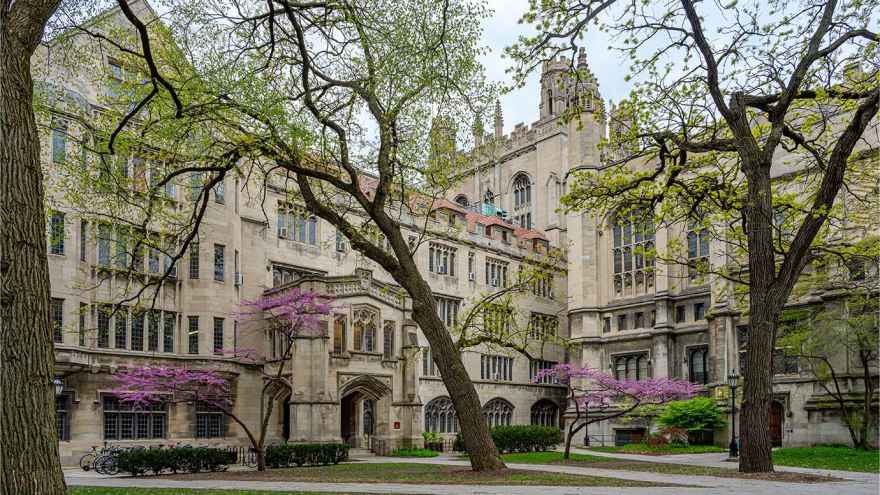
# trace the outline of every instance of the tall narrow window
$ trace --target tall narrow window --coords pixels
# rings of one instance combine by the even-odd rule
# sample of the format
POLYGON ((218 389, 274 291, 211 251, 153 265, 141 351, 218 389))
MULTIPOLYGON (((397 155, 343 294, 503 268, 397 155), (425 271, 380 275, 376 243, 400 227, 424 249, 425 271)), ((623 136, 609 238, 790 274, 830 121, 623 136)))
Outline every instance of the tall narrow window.
POLYGON ((688 274, 689 280, 694 281, 706 273, 708 269, 709 249, 709 231, 699 222, 690 222, 687 236, 688 252, 688 274))
POLYGON ((106 267, 110 265, 112 232, 110 226, 101 223, 98 228, 98 237, 97 241, 98 249, 98 257, 97 261, 99 266, 106 267))
POLYGON ((336 251, 342 253, 346 252, 346 244, 344 235, 341 231, 337 230, 336 235, 335 247, 336 251))
POLYGON ((355 350, 362 350, 366 352, 375 352, 375 345, 377 329, 377 317, 376 313, 368 309, 360 309, 355 311, 353 325, 355 350))
POLYGON ((51 131, 52 135, 52 161, 56 163, 62 163, 66 158, 66 150, 68 131, 68 124, 66 120, 57 117, 52 119, 51 131))
POLYGON ((63 343, 63 306, 64 300, 57 298, 51 298, 50 303, 50 313, 52 325, 53 337, 53 341, 56 343, 63 343))
POLYGON ((431 350, 429 347, 423 349, 422 354, 422 375, 424 376, 435 377, 440 376, 439 371, 436 367, 433 359, 431 350))
POLYGON ((612 251, 614 275, 613 282, 615 296, 622 297, 648 293, 654 289, 654 267, 655 263, 654 248, 654 240, 655 234, 652 216, 648 213, 638 210, 619 217, 613 227, 613 246, 612 251))
POLYGON ((222 355, 224 347, 224 332, 225 320, 222 318, 217 318, 215 317, 213 321, 214 325, 213 332, 213 351, 215 355, 222 355))
POLYGON ((80 303, 79 308, 79 335, 78 344, 82 347, 86 345, 86 334, 88 330, 87 326, 88 316, 88 305, 84 303, 80 303))
POLYGON ((176 318, 176 314, 172 312, 164 312, 163 339, 163 352, 168 353, 174 352, 174 341, 176 318))
POLYGON ((111 310, 108 306, 102 305, 97 310, 97 346, 100 348, 108 348, 110 340, 110 320, 111 310))
POLYGON ((189 279, 199 279, 199 245, 197 241, 193 240, 190 244, 189 249, 189 279))
POLYGON ((531 179, 524 173, 519 173, 514 179, 513 184, 514 206, 517 222, 521 228, 532 229, 531 196, 531 179))
POLYGON ((383 325, 383 359, 389 360, 394 357, 395 347, 395 325, 394 321, 386 320, 383 325))
POLYGON ((201 194, 202 190, 202 176, 201 172, 193 172, 190 177, 190 200, 194 201, 198 200, 201 194))
POLYGON ((346 349, 346 319, 344 315, 339 315, 334 320, 334 335, 333 348, 335 354, 342 354, 346 349))
POLYGON ((189 354, 198 354, 199 350, 199 316, 188 316, 188 350, 189 354))
POLYGON ((87 259, 88 222, 85 220, 80 220, 80 237, 79 241, 80 253, 80 261, 86 261, 87 259))
POLYGON ((70 402, 70 395, 66 393, 56 397, 55 403, 56 411, 56 426, 58 434, 58 439, 61 441, 70 441, 70 425, 68 413, 70 402))
POLYGON ((64 213, 55 211, 50 214, 49 223, 49 254, 64 255, 65 228, 64 213))
POLYGON ((225 246, 218 244, 214 244, 214 280, 222 282, 225 280, 225 246))
POLYGON ((689 365, 689 381, 698 384, 708 384, 708 347, 703 346, 703 347, 692 348, 689 352, 689 357, 688 361, 689 365))
POLYGON ((158 352, 159 350, 160 319, 161 313, 157 310, 151 310, 148 314, 148 350, 151 352, 158 352))
POLYGON ((158 249, 154 247, 148 247, 148 269, 149 273, 154 274, 158 274, 160 270, 160 253, 158 249))
POLYGON ((114 345, 116 349, 127 349, 128 345, 128 308, 123 306, 118 306, 114 315, 114 345))
POLYGON ((144 311, 136 311, 132 310, 131 337, 131 350, 136 351, 144 351, 144 337, 145 315, 144 311))
POLYGON ((223 180, 222 180, 216 184, 213 189, 215 202, 219 204, 225 204, 225 184, 223 180))

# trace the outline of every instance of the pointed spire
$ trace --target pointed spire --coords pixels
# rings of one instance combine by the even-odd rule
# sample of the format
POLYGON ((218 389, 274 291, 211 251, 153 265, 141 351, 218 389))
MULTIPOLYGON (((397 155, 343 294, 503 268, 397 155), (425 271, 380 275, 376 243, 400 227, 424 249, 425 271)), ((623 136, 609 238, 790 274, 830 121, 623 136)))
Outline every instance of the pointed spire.
POLYGON ((578 62, 577 67, 580 68, 587 65, 586 55, 586 51, 584 46, 579 48, 578 57, 578 62))
POLYGON ((503 135, 503 120, 501 107, 500 100, 496 99, 495 106, 494 120, 495 134, 495 139, 500 139, 503 135))
POLYGON ((472 130, 474 141, 474 146, 480 146, 482 143, 483 137, 485 133, 481 114, 477 114, 475 118, 472 130))

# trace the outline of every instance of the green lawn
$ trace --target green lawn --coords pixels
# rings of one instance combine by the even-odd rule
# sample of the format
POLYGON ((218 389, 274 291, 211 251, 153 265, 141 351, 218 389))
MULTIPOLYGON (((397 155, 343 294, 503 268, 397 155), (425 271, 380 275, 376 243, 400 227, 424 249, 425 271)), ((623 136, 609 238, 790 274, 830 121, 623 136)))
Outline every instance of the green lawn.
POLYGON ((568 461, 563 460, 563 452, 533 452, 527 453, 504 454, 503 459, 510 464, 516 463, 525 464, 560 464, 592 468, 648 472, 675 475, 696 476, 710 476, 730 478, 757 479, 766 479, 776 481, 799 482, 819 482, 830 481, 830 478, 814 475, 795 473, 746 474, 740 473, 735 469, 679 464, 659 463, 573 453, 568 461))
POLYGON ((602 486, 624 487, 675 486, 605 477, 583 476, 537 471, 511 469, 494 472, 475 472, 466 467, 435 464, 398 463, 344 463, 340 465, 278 469, 271 469, 264 472, 250 471, 232 471, 216 473, 204 473, 169 476, 174 479, 185 480, 207 479, 218 480, 326 482, 392 483, 435 484, 506 485, 602 486))
POLYGON ((351 493, 309 492, 292 492, 240 490, 198 489, 164 488, 120 488, 98 487, 69 487, 67 493, 69 495, 359 495, 351 493))
POLYGON ((773 451, 773 460, 776 465, 863 472, 880 472, 880 451, 876 450, 865 451, 846 447, 815 447, 780 448, 773 451))
POLYGON ((657 447, 652 447, 642 443, 638 443, 617 447, 591 447, 591 450, 595 450, 601 452, 626 453, 631 454, 658 455, 692 454, 709 453, 722 453, 727 451, 726 448, 710 445, 701 445, 679 446, 670 445, 657 447))

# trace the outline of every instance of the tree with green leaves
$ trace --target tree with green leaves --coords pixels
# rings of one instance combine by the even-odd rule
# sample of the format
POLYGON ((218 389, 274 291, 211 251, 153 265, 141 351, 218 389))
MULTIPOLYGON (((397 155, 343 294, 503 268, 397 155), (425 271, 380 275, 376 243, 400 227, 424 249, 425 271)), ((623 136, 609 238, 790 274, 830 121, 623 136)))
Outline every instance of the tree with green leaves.
MULTIPOLYGON (((782 314, 779 343, 787 355, 798 359, 799 363, 817 382, 825 393, 823 404, 837 410, 850 435, 854 447, 864 449, 872 448, 871 442, 878 427, 875 401, 878 360, 878 343, 880 339, 880 285, 876 276, 880 267, 880 244, 877 237, 868 237, 857 244, 857 248, 844 256, 846 270, 821 269, 800 282, 798 289, 815 293, 820 291, 824 294, 823 301, 814 305, 791 309, 782 314), (851 380, 856 386, 847 386, 851 380), (857 385, 861 381, 861 391, 857 385)), ((841 253, 832 253, 825 256, 827 266, 835 258, 841 257, 841 253)))
MULTIPOLYGON (((432 290, 415 261, 416 251, 428 241, 457 239, 465 223, 445 199, 469 165, 458 147, 475 116, 495 100, 492 86, 485 83, 477 58, 484 50, 476 43, 488 12, 483 5, 469 0, 335 3, 173 1, 160 21, 120 0, 119 6, 130 26, 99 22, 72 26, 77 34, 115 53, 119 66, 112 89, 102 100, 102 112, 84 119, 84 162, 67 161, 58 177, 59 200, 99 224, 114 223, 125 233, 128 252, 113 270, 133 270, 144 249, 168 258, 160 276, 144 278, 121 291, 125 301, 149 304, 177 262, 197 240, 211 190, 227 176, 239 178, 242 191, 258 205, 269 191, 334 225, 353 248, 389 275, 412 300, 412 316, 430 343, 433 358, 453 402, 474 470, 493 470, 505 467, 490 438, 476 390, 461 360, 462 348, 486 344, 528 353, 531 330, 526 325, 508 334, 509 325, 484 316, 489 305, 499 314, 512 307, 515 294, 524 292, 556 268, 553 252, 536 253, 503 290, 478 295, 462 323, 451 329, 439 318, 432 290), (171 207, 167 191, 186 184, 190 200, 171 207), (138 155, 136 173, 124 172, 118 165, 138 155)), ((89 57, 71 57, 99 83, 113 74, 89 57)), ((88 44, 70 43, 70 52, 87 51, 88 44)))
MULTIPOLYGON (((537 35, 524 37, 508 50, 516 62, 515 73, 519 82, 542 61, 563 52, 573 53, 595 29, 611 34, 615 48, 628 62, 633 91, 609 113, 609 139, 602 145, 606 163, 587 164, 569 183, 564 205, 571 210, 623 214, 637 210, 654 214, 655 225, 700 232, 724 246, 710 264, 673 250, 657 253, 658 260, 680 264, 730 283, 732 293, 743 293, 743 309, 751 327, 743 390, 740 471, 764 472, 773 470, 768 424, 772 381, 771 362, 779 317, 801 272, 810 264, 819 246, 853 242, 838 221, 862 207, 876 191, 878 155, 876 133, 880 89, 876 2, 731 2, 727 4, 701 4, 688 0, 670 3, 565 0, 561 2, 533 2, 521 21, 536 26, 537 35)), ((574 119, 579 113, 576 108, 569 112, 574 119)))
POLYGON ((671 402, 665 407, 657 418, 657 424, 661 426, 678 428, 697 435, 709 433, 726 425, 726 422, 714 399, 707 397, 696 397, 688 400, 671 402))

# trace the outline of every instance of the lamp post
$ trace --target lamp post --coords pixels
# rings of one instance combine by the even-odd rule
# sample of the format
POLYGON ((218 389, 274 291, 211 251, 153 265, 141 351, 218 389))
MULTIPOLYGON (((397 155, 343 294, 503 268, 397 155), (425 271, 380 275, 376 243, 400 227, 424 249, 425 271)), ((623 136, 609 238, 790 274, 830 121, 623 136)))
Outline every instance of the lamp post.
POLYGON ((730 458, 738 458, 738 447, 736 439, 736 408, 735 401, 737 384, 738 386, 739 374, 738 376, 735 369, 728 376, 728 383, 730 388, 731 408, 731 438, 729 448, 729 454, 730 458))
POLYGON ((55 396, 58 397, 63 393, 64 386, 63 382, 60 378, 56 377, 52 379, 51 383, 54 387, 55 392, 55 396))

